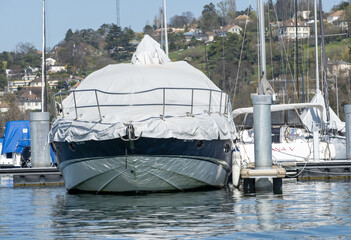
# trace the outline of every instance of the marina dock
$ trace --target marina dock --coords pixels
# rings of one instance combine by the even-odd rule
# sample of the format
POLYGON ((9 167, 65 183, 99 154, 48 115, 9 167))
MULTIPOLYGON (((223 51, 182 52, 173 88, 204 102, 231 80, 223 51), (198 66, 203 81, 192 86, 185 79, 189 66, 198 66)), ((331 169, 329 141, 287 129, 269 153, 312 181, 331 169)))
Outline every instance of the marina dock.
POLYGON ((44 167, 40 168, 0 168, 0 175, 13 175, 13 187, 26 186, 30 186, 53 185, 63 185, 64 183, 63 177, 59 170, 55 167, 44 167))

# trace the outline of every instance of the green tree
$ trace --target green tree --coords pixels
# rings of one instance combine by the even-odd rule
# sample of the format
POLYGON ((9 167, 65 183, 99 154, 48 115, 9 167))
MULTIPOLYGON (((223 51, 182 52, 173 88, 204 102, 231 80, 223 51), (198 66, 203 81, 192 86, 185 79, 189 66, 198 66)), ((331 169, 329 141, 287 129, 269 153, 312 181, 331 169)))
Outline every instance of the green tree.
POLYGON ((144 34, 146 34, 150 35, 153 31, 153 29, 151 25, 145 25, 145 27, 143 29, 144 34))
POLYGON ((212 31, 220 26, 220 18, 217 13, 215 6, 213 3, 211 3, 209 4, 204 6, 204 7, 200 21, 200 28, 204 31, 212 31))
POLYGON ((74 35, 73 31, 71 30, 73 29, 69 29, 66 33, 65 38, 64 40, 68 42, 69 41, 71 41, 74 35))
POLYGON ((122 32, 121 28, 114 24, 111 24, 111 26, 107 34, 105 39, 106 43, 105 49, 109 52, 110 56, 115 60, 120 62, 125 61, 130 59, 135 49, 131 44, 130 42, 133 38, 134 36, 134 32, 131 28, 126 28, 122 32))
POLYGON ((4 90, 4 87, 8 86, 7 85, 7 79, 5 75, 4 74, 0 74, 0 90, 4 90))

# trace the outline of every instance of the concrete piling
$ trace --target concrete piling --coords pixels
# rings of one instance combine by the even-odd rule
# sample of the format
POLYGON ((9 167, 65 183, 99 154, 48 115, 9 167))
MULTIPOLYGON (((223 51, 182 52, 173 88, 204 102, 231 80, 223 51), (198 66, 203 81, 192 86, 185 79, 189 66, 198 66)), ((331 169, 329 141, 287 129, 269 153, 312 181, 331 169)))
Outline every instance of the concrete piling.
POLYGON ((50 148, 48 143, 49 123, 49 112, 31 112, 29 118, 30 116, 30 126, 31 148, 31 164, 33 168, 40 167, 50 167, 51 165, 50 152, 50 148))
MULTIPOLYGON (((255 154, 255 169, 261 170, 266 169, 272 169, 272 149, 271 126, 271 113, 272 95, 253 95, 252 99, 253 105, 254 131, 254 140, 255 144, 254 148, 255 154)), ((271 192, 273 188, 273 182, 272 178, 265 177, 257 177, 255 183, 255 188, 256 192, 271 192)))
POLYGON ((344 106, 345 118, 346 136, 346 158, 350 160, 351 160, 351 104, 349 104, 344 106))

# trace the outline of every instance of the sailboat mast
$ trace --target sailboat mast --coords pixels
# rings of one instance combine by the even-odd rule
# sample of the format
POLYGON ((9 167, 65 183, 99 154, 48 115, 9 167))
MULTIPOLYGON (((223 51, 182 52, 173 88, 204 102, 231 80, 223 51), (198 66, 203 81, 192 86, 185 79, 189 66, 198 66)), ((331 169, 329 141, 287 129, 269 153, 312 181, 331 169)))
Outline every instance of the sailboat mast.
MULTIPOLYGON (((258 0, 259 19, 259 26, 260 32, 259 30, 260 36, 260 48, 261 66, 261 78, 265 77, 266 75, 266 60, 265 41, 265 36, 264 17, 264 5, 263 0, 258 0)), ((263 91, 264 90, 259 87, 258 90, 259 88, 258 94, 260 95, 264 95, 263 91)))
POLYGON ((298 7, 297 0, 295 0, 295 61, 296 59, 295 65, 296 65, 295 69, 296 73, 295 72, 297 87, 297 99, 299 103, 299 77, 298 56, 298 18, 297 9, 298 7))
POLYGON ((168 35, 167 30, 168 32, 167 23, 166 8, 166 0, 164 0, 164 22, 165 38, 165 47, 167 57, 168 55, 168 38, 167 33, 168 35))
POLYGON ((47 108, 46 95, 47 95, 46 90, 46 72, 45 53, 46 46, 45 31, 45 0, 43 0, 43 11, 42 36, 42 84, 41 103, 41 107, 42 105, 41 111, 43 112, 47 112, 47 108))
POLYGON ((319 0, 320 20, 320 25, 321 39, 321 43, 322 67, 323 88, 324 98, 326 110, 327 120, 327 122, 328 124, 330 119, 329 106, 328 88, 327 81, 327 68, 325 51, 324 32, 323 16, 322 7, 322 0, 319 0))
POLYGON ((317 0, 314 0, 314 17, 315 35, 315 56, 316 74, 316 80, 315 78, 316 84, 316 94, 319 90, 319 72, 318 55, 318 37, 317 20, 317 13, 318 15, 317 8, 317 0))

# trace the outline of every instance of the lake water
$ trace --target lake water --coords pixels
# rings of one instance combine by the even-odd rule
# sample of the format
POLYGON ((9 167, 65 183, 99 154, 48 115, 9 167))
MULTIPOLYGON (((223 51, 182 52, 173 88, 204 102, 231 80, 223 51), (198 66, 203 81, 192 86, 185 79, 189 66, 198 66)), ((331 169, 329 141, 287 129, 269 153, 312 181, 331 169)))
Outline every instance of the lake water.
POLYGON ((205 239, 351 239, 351 181, 319 182, 310 181, 302 182, 292 180, 283 182, 283 194, 279 195, 269 194, 256 194, 245 195, 242 191, 235 189, 225 189, 206 191, 170 193, 157 193, 141 195, 96 195, 86 194, 72 195, 67 193, 64 187, 12 187, 11 177, 1 177, 0 198, 0 238, 7 239, 155 239, 173 238, 186 239, 205 239))

